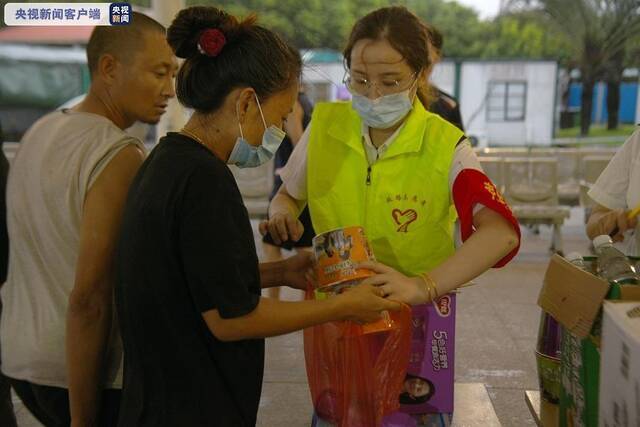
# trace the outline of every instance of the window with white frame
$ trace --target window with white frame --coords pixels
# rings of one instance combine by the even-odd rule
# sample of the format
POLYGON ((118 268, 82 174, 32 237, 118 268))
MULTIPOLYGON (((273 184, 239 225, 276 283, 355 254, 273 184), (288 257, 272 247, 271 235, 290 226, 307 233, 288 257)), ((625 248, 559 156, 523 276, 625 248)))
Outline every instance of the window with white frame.
POLYGON ((526 111, 527 83, 523 81, 489 81, 487 100, 487 120, 491 122, 520 121, 525 121, 526 111))

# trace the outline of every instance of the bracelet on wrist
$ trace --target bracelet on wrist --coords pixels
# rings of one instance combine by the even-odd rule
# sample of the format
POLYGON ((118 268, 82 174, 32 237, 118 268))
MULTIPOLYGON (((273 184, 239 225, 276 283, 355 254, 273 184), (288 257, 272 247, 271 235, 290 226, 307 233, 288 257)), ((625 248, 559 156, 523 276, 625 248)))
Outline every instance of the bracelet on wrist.
POLYGON ((419 276, 423 281, 425 285, 429 299, 429 301, 433 301, 439 297, 436 282, 432 279, 430 275, 426 273, 421 273, 419 276))

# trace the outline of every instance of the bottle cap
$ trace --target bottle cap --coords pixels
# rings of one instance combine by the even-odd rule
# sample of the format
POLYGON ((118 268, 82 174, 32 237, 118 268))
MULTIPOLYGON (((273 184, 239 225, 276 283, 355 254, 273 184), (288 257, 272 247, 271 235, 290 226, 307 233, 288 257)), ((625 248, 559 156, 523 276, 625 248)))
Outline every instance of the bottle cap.
POLYGON ((571 252, 565 256, 565 259, 570 262, 573 262, 579 260, 583 260, 583 257, 581 253, 577 252, 571 252))
POLYGON ((604 245, 611 245, 613 242, 610 236, 608 235, 600 235, 593 239, 593 245, 596 249, 604 245))

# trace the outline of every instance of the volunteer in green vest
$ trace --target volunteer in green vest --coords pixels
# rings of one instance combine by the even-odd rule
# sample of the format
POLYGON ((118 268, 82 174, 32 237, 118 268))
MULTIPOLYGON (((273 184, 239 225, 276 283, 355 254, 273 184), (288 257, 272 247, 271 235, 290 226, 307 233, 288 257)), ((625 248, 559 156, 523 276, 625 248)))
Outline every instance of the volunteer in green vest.
POLYGON ((284 183, 270 206, 269 219, 260 225, 262 233, 269 232, 276 242, 300 238, 303 228, 297 217, 303 207, 309 204, 313 225, 317 233, 352 225, 363 225, 378 262, 363 265, 379 273, 365 282, 380 286, 386 297, 414 305, 428 302, 457 288, 490 268, 503 266, 517 253, 520 239, 519 226, 503 198, 483 172, 473 150, 461 130, 440 117, 425 110, 430 98, 427 82, 432 68, 428 27, 405 7, 384 7, 364 16, 354 26, 344 52, 346 67, 345 83, 352 96, 351 102, 317 103, 310 124, 280 175, 284 183))
MULTIPOLYGON (((301 209, 308 203, 315 233, 352 225, 363 226, 378 262, 361 265, 378 273, 364 282, 379 286, 388 298, 415 305, 426 303, 457 288, 491 267, 505 265, 518 251, 520 237, 519 226, 501 195, 483 172, 475 155, 463 132, 437 115, 427 112, 425 107, 435 95, 429 93, 428 79, 432 68, 429 27, 404 7, 384 7, 364 16, 354 26, 344 51, 346 67, 345 83, 352 96, 351 102, 316 104, 311 122, 281 173, 283 184, 270 205, 269 220, 261 223, 261 231, 270 233, 275 241, 297 240, 302 234, 302 226, 296 219, 301 209)), ((331 426, 328 421, 314 415, 314 427, 331 426)))

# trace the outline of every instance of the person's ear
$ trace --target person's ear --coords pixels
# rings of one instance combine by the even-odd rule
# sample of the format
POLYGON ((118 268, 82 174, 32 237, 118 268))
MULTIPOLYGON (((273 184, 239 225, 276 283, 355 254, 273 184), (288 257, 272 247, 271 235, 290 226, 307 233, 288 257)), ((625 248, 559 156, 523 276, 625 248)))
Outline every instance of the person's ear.
POLYGON ((112 54, 106 53, 99 57, 98 64, 96 72, 103 81, 109 85, 113 84, 117 77, 117 74, 121 66, 120 62, 112 54))
POLYGON ((256 108, 253 106, 255 103, 255 91, 251 88, 246 87, 240 90, 237 95, 236 102, 236 112, 238 121, 243 124, 247 115, 251 109, 256 108))

